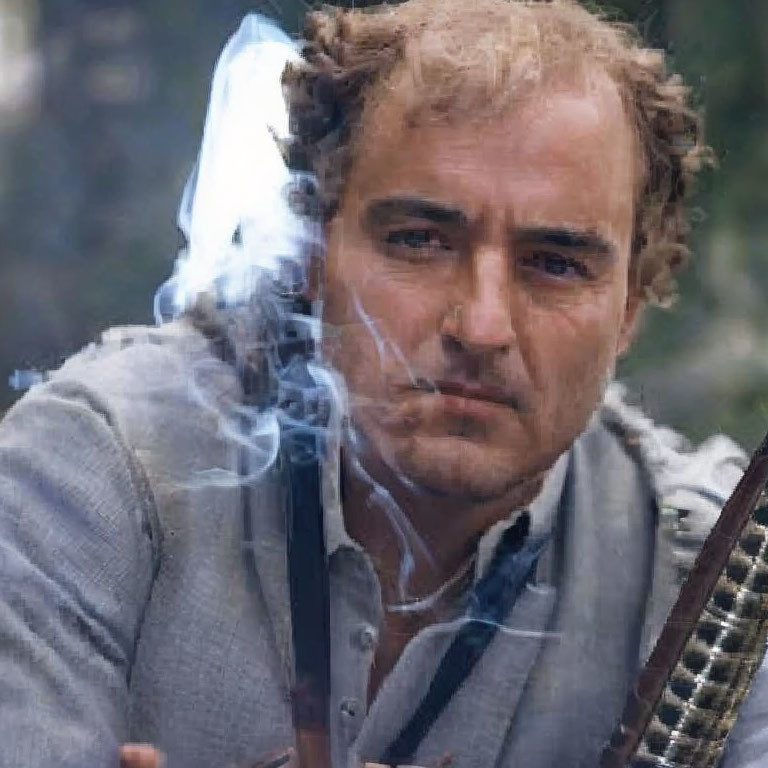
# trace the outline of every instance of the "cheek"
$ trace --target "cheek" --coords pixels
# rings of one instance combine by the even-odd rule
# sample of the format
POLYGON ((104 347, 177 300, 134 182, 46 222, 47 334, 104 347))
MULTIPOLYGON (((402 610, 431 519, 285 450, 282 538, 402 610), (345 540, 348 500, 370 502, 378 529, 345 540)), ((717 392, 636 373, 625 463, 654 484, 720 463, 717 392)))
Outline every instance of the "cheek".
POLYGON ((600 402, 607 376, 613 364, 616 339, 613 321, 607 322, 605 313, 594 306, 538 314, 533 313, 529 326, 530 334, 522 351, 535 391, 535 406, 529 428, 536 442, 545 452, 557 455, 564 451, 583 430, 600 402))
POLYGON ((429 337, 436 334, 444 304, 444 296, 409 276, 389 272, 385 274, 372 274, 367 277, 360 295, 364 305, 372 315, 378 319, 390 340, 395 341, 401 346, 403 352, 413 353, 429 337))
POLYGON ((439 354, 439 345, 435 343, 445 300, 444 292, 434 286, 441 281, 421 279, 411 271, 394 267, 370 252, 362 242, 355 248, 349 239, 346 244, 345 260, 329 267, 326 276, 326 297, 325 320, 337 328, 336 340, 328 346, 327 357, 345 377, 349 388, 359 394, 380 397, 389 380, 409 378, 409 372, 424 362, 431 353, 439 354))
POLYGON ((598 399, 602 385, 615 360, 621 317, 616 296, 596 296, 590 301, 552 311, 532 309, 526 327, 525 340, 521 345, 524 356, 528 358, 530 375, 538 389, 551 400, 545 410, 559 409, 563 403, 573 404, 598 399))
POLYGON ((381 337, 377 341, 393 346, 407 358, 417 353, 420 348, 438 335, 441 319, 445 313, 446 299, 446 278, 434 269, 425 275, 426 270, 414 269, 391 264, 374 255, 366 254, 361 263, 365 267, 346 270, 343 281, 335 280, 337 286, 333 291, 345 294, 346 322, 356 328, 356 333, 370 334, 375 328, 381 337))

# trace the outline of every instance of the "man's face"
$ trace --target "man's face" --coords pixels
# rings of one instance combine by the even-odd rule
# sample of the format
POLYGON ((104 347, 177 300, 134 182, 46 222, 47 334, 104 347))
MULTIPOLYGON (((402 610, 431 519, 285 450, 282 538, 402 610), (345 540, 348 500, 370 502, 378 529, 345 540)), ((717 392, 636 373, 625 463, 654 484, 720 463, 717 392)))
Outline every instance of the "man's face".
POLYGON ((427 491, 489 501, 509 493, 518 483, 544 472, 582 431, 599 400, 616 358, 628 343, 636 302, 627 296, 636 176, 635 145, 616 87, 599 72, 588 88, 561 82, 537 89, 502 116, 472 121, 426 119, 407 127, 397 107, 384 105, 373 113, 337 215, 328 227, 326 320, 341 328, 341 342, 330 356, 350 388, 352 419, 377 458, 427 491))

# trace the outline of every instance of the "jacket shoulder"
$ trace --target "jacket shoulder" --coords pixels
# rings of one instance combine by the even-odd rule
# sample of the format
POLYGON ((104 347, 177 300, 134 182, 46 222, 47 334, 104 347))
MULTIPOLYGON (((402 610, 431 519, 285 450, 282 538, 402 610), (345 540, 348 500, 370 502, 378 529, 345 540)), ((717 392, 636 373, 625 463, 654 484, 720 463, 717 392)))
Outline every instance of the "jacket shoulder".
POLYGON ((599 415, 602 424, 617 435, 646 475, 655 501, 656 529, 651 592, 648 599, 642 654, 647 655, 705 539, 746 468, 747 456, 734 441, 723 435, 713 435, 696 448, 686 438, 670 428, 658 425, 638 408, 627 403, 625 387, 613 383, 607 390, 599 415))
POLYGON ((693 532, 701 525, 704 536, 734 489, 747 464, 747 455, 733 440, 724 435, 714 435, 695 448, 683 435, 668 427, 657 424, 639 408, 628 404, 625 387, 615 382, 607 389, 599 414, 601 422, 618 436, 626 448, 647 474, 662 516, 673 513, 682 520, 686 520, 686 526, 693 532))
MULTIPOLYGON (((208 341, 189 321, 182 319, 160 327, 138 326, 117 327, 105 331, 99 340, 71 357, 39 387, 78 392, 93 401, 127 442, 140 448, 161 438, 164 433, 176 441, 177 451, 183 443, 182 434, 203 427, 209 432, 216 431, 217 408, 224 402, 239 400, 239 385, 233 369, 214 355, 208 341)), ((34 397, 37 386, 27 395, 34 397)))

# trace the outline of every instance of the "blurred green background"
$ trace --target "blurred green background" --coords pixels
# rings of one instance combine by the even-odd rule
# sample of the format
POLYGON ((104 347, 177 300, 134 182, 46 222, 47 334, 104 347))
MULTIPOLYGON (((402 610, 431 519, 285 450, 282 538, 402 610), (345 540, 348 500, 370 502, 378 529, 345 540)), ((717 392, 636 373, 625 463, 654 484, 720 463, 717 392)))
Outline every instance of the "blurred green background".
MULTIPOLYGON (((109 325, 150 321, 153 290, 169 274, 178 243, 175 222, 177 200, 195 156, 203 122, 208 86, 216 55, 245 12, 258 10, 294 32, 307 5, 299 0, 0 0, 0 411, 19 395, 4 383, 14 369, 54 367, 109 325)), ((672 311, 648 311, 643 335, 619 371, 647 412, 697 440, 723 430, 751 449, 768 425, 768 273, 764 254, 768 239, 768 77, 768 2, 744 0, 615 0, 588 3, 639 26, 648 41, 669 51, 674 68, 685 74, 708 118, 708 137, 720 160, 719 170, 705 175, 692 208, 694 259, 681 284, 682 299, 672 311)))

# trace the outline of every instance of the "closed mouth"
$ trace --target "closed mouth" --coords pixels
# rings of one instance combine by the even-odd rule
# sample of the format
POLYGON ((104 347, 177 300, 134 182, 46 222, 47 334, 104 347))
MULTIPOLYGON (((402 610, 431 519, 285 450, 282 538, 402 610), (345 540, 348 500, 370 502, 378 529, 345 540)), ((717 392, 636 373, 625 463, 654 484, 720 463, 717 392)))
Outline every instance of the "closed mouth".
POLYGON ((421 391, 489 402, 517 409, 520 405, 519 400, 507 390, 503 388, 486 385, 446 380, 429 381, 418 379, 413 386, 414 389, 421 391))

